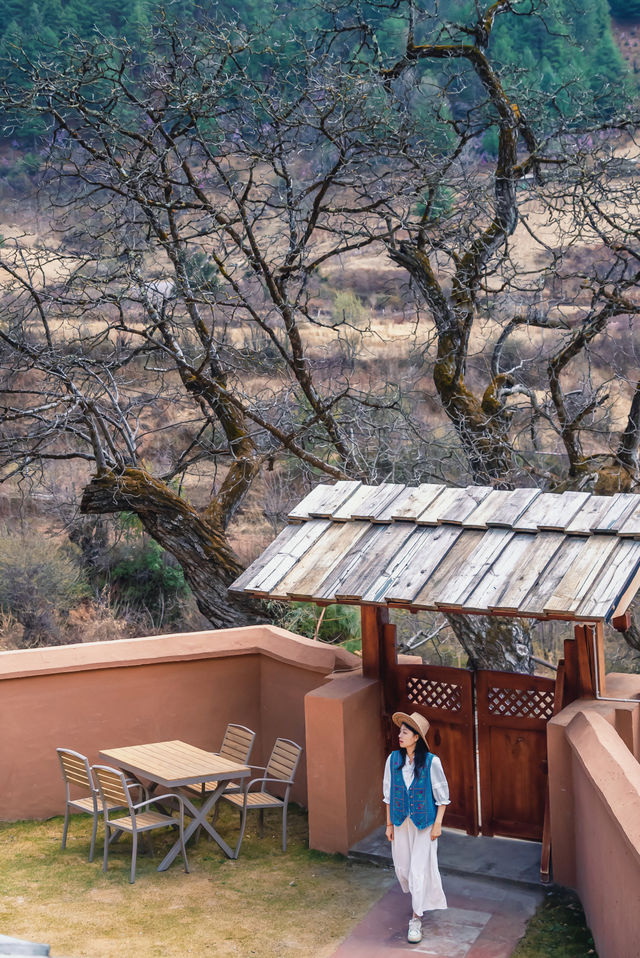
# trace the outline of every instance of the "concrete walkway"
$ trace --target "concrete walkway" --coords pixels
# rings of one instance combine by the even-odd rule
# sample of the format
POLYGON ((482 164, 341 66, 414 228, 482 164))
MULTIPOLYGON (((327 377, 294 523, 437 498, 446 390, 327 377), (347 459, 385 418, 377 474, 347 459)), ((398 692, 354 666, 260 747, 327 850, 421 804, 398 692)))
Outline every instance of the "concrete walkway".
MULTIPOLYGON (((431 958, 509 958, 523 934, 527 923, 544 897, 547 887, 539 883, 538 874, 540 845, 503 839, 473 838, 445 828, 439 843, 439 860, 449 907, 445 910, 427 913, 423 920, 423 940, 418 944, 410 945, 405 938, 411 910, 409 895, 403 895, 397 883, 388 891, 334 953, 333 958, 399 958, 410 953, 431 958)), ((380 864, 390 863, 390 850, 382 830, 358 845, 349 856, 354 859, 376 861, 380 864)))

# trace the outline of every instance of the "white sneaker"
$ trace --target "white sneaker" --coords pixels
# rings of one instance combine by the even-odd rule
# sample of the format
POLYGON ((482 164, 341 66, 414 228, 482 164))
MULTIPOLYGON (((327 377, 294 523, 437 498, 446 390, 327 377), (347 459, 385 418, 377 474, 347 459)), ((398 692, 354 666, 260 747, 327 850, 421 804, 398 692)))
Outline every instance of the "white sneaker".
POLYGON ((419 943, 422 939, 422 920, 418 917, 412 917, 409 922, 407 938, 409 943, 419 943))

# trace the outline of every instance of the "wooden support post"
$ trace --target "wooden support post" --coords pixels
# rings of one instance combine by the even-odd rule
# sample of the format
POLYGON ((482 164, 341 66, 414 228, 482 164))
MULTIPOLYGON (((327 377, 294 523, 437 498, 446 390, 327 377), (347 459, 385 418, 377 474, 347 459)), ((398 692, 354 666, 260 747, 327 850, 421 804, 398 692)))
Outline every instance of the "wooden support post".
POLYGON ((591 696, 595 697, 595 676, 594 667, 592 664, 593 657, 590 653, 589 647, 591 638, 589 627, 582 625, 575 625, 574 630, 577 659, 577 697, 591 696))
POLYGON ((385 607, 362 605, 361 610, 361 626, 363 673, 363 677, 381 680, 384 674, 384 627, 389 624, 389 610, 385 607))
POLYGON ((598 621, 595 626, 596 647, 595 654, 595 663, 597 664, 598 684, 598 692, 600 696, 606 696, 606 671, 604 645, 604 622, 598 621))
MULTIPOLYGON (((550 798, 548 776, 547 772, 547 778, 541 854, 540 871, 540 881, 547 884, 550 879, 551 840, 550 817, 550 798)), ((554 693, 553 715, 557 714, 563 707, 565 690, 565 662, 561 659, 558 664, 554 693)))
POLYGON ((564 704, 566 705, 570 703, 580 696, 578 676, 578 666, 577 641, 567 639, 564 643, 564 704))

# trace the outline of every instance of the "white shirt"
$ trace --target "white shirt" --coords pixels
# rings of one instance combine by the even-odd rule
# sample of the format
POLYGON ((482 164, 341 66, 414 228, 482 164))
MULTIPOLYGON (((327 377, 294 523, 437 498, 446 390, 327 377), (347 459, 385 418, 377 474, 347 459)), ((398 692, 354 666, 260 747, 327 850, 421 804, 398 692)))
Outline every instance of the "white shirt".
MULTIPOLYGON (((434 755, 430 766, 430 779, 436 806, 450 804, 448 785, 440 759, 434 755)), ((383 800, 386 804, 390 804, 391 779, 391 754, 386 761, 383 779, 383 800)), ((402 771, 405 786, 409 790, 414 778, 414 763, 407 754, 402 771)))

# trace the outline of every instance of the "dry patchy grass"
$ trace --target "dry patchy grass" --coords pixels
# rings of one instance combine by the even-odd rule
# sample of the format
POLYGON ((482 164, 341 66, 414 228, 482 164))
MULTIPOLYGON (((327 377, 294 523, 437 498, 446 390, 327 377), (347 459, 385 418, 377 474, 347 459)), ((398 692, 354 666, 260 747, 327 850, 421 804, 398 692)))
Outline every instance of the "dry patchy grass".
MULTIPOLYGON (((61 850, 62 819, 0 825, 0 926, 5 934, 50 943, 53 955, 71 958, 117 958, 134 953, 138 958, 172 958, 210 954, 220 958, 259 955, 263 958, 327 958, 392 882, 392 872, 308 850, 306 814, 294 806, 290 810, 288 853, 281 852, 278 816, 266 814, 264 839, 258 839, 254 822, 248 829, 238 862, 227 860, 217 846, 203 838, 195 845, 191 842, 188 850, 191 874, 184 874, 180 857, 164 874, 155 869, 174 838, 171 833, 154 833, 154 856, 141 855, 135 885, 129 885, 130 842, 126 837, 110 851, 109 872, 101 871, 101 848, 92 864, 87 861, 90 832, 89 816, 73 816, 66 851, 61 850)), ((229 808, 221 809, 219 830, 229 838, 237 831, 237 815, 229 808)))

